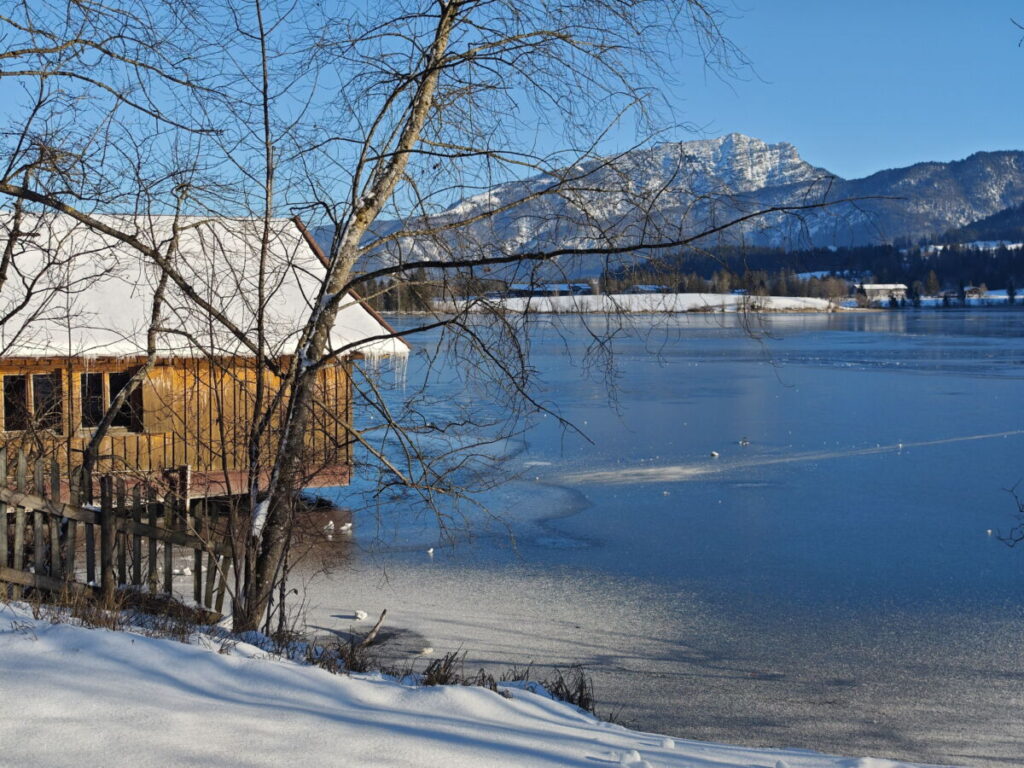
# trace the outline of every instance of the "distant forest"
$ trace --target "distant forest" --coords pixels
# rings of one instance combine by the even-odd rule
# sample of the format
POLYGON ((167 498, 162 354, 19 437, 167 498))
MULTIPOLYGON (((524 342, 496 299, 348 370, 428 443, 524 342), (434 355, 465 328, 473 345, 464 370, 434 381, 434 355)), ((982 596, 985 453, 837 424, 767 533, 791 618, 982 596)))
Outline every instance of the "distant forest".
MULTIPOLYGON (((655 286, 666 292, 727 292, 741 290, 753 294, 839 298, 849 295, 850 280, 906 284, 911 297, 940 295, 944 292, 962 292, 967 286, 1015 292, 1024 285, 1024 249, 1004 247, 983 250, 969 244, 981 241, 1024 242, 1024 206, 1018 206, 931 238, 914 243, 906 239, 891 244, 832 249, 821 248, 793 251, 775 248, 741 247, 720 247, 713 250, 690 250, 605 270, 594 287, 603 292, 623 292, 637 286, 655 286), (800 277, 809 273, 817 273, 813 278, 800 277)), ((372 306, 382 311, 427 310, 434 298, 477 296, 506 287, 498 280, 465 278, 443 287, 422 270, 401 284, 382 281, 369 287, 366 298, 372 306)))
POLYGON ((723 248, 674 254, 632 266, 606 271, 601 280, 607 290, 623 290, 635 285, 658 285, 679 290, 743 290, 780 295, 835 297, 842 286, 824 277, 802 281, 795 276, 802 273, 825 273, 854 279, 867 278, 879 283, 904 283, 913 295, 934 295, 971 286, 1013 290, 1024 284, 1024 250, 1004 247, 983 250, 969 245, 980 241, 1014 243, 1024 243, 1024 205, 1012 207, 959 228, 915 242, 903 238, 892 244, 833 249, 821 248, 794 251, 768 248, 723 248))
MULTIPOLYGON (((625 292, 636 286, 657 286, 665 292, 726 292, 742 290, 751 294, 843 298, 850 293, 849 282, 864 280, 881 283, 902 283, 908 286, 910 296, 936 296, 948 291, 960 292, 967 286, 1014 291, 1024 285, 1024 249, 1002 247, 985 251, 962 244, 916 245, 902 244, 832 249, 823 248, 797 251, 763 248, 727 248, 712 252, 676 254, 604 271, 595 287, 602 293, 625 292), (812 277, 800 277, 808 273, 820 273, 812 277)), ((422 270, 403 283, 377 282, 366 291, 365 299, 379 311, 413 311, 429 309, 434 298, 479 296, 506 287, 501 281, 466 278, 443 286, 422 270)))
MULTIPOLYGON (((947 292, 962 293, 967 286, 1016 292, 1024 286, 1024 249, 1003 247, 980 249, 971 243, 1024 243, 1024 205, 1008 208, 964 226, 918 240, 898 239, 892 244, 841 248, 815 248, 797 251, 762 247, 719 247, 675 253, 605 270, 596 281, 589 280, 599 292, 625 292, 636 286, 652 286, 666 292, 727 292, 741 290, 753 294, 839 298, 849 295, 851 281, 906 284, 909 297, 934 296, 947 292)), ((434 298, 476 296, 506 288, 502 281, 468 277, 443 286, 421 270, 401 284, 381 281, 370 286, 366 297, 373 307, 384 311, 428 310, 434 298)))
POLYGON ((835 296, 840 286, 826 278, 825 274, 884 283, 904 283, 919 295, 933 295, 967 286, 984 286, 992 290, 1024 285, 1024 250, 1002 247, 991 250, 980 250, 961 243, 923 244, 913 246, 905 243, 832 249, 818 248, 798 251, 764 248, 724 248, 711 252, 676 254, 630 266, 607 271, 601 278, 606 290, 621 290, 640 284, 659 285, 672 289, 689 292, 700 289, 718 292, 740 289, 777 295, 835 296), (803 280, 796 278, 800 273, 823 273, 819 279, 803 280))

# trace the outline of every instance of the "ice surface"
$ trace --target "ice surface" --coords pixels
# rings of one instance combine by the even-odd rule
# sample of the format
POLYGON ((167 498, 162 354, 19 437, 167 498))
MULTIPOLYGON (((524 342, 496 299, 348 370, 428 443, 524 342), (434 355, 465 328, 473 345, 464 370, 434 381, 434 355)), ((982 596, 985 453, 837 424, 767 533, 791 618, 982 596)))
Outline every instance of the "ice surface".
MULTIPOLYGON (((601 379, 589 379, 573 364, 588 336, 579 319, 566 319, 562 335, 532 339, 548 396, 595 442, 567 438, 552 419, 540 420, 502 464, 526 468, 525 476, 486 499, 497 520, 466 511, 470 525, 493 533, 459 538, 427 560, 431 525, 368 556, 359 549, 339 556, 334 577, 312 584, 310 622, 328 632, 338 598, 388 613, 394 635, 416 633, 438 653, 465 649, 468 665, 585 664, 594 676, 599 706, 649 730, 721 741, 815 747, 850 754, 895 755, 922 761, 1000 766, 1024 753, 1024 736, 1015 717, 1024 628, 1020 553, 1005 548, 985 531, 1007 525, 1015 507, 1003 489, 1018 481, 1024 438, 1015 408, 1024 398, 1024 347, 1017 311, 781 315, 765 318, 758 339, 730 316, 659 317, 656 330, 625 330, 617 339, 617 410, 609 405, 601 379)), ((378 531, 404 530, 356 512, 356 539, 370 541, 378 531)), ((455 384, 438 398, 458 396, 455 384)))

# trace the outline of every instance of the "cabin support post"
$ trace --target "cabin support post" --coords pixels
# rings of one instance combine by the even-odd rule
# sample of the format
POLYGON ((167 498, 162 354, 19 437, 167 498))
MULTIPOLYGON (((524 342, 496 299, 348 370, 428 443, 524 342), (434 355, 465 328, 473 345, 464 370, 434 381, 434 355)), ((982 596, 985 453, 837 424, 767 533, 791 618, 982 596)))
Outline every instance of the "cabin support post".
POLYGON ((112 605, 117 583, 114 567, 114 552, 116 537, 116 522, 112 496, 112 477, 105 476, 100 479, 101 504, 100 509, 100 547, 101 551, 100 562, 100 582, 103 601, 108 607, 112 605))

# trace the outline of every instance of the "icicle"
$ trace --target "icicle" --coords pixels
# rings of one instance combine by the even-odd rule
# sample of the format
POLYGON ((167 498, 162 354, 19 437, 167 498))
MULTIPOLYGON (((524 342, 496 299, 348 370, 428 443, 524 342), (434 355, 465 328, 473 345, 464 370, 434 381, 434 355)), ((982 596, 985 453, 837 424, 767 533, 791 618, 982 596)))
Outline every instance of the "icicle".
POLYGON ((357 347, 355 351, 362 355, 366 361, 375 366, 387 359, 395 360, 408 357, 409 348, 397 338, 388 338, 366 343, 357 347))
POLYGON ((404 392, 406 388, 407 380, 408 361, 409 357, 407 350, 404 354, 398 354, 391 357, 391 362, 395 387, 400 389, 404 392))

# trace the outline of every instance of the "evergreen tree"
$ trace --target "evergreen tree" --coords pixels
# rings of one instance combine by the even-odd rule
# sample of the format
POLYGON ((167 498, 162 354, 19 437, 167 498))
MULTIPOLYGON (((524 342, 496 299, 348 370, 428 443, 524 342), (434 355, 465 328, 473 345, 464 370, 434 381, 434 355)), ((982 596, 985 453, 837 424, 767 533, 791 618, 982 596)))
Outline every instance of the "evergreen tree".
POLYGON ((914 280, 908 290, 908 297, 914 307, 921 307, 921 296, 925 289, 924 286, 920 280, 914 280))

